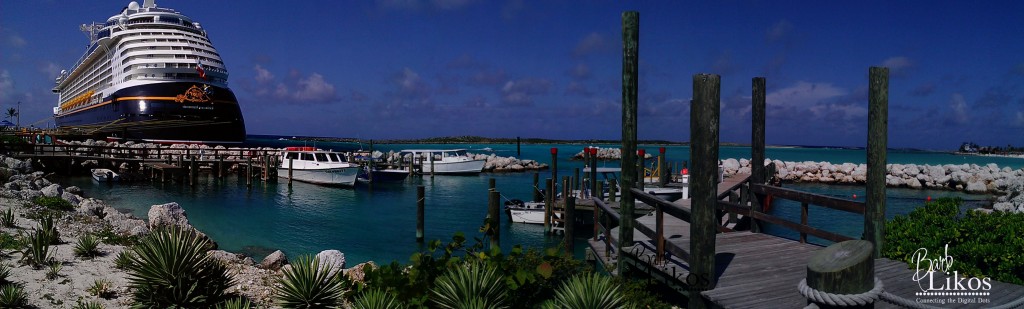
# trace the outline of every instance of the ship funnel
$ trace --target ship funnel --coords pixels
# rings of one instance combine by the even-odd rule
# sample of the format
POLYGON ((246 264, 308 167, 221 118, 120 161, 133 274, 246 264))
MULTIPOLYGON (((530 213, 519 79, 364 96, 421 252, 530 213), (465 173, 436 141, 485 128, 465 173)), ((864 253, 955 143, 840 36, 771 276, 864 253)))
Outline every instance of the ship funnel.
POLYGON ((143 4, 143 7, 146 8, 151 8, 156 7, 155 0, 145 0, 143 4))

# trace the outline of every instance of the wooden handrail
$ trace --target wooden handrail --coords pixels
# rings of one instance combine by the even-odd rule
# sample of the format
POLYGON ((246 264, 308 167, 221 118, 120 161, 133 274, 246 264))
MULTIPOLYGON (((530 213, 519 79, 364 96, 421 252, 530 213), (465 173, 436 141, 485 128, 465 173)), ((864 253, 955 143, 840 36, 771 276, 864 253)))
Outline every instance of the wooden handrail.
POLYGON ((690 223, 691 214, 690 211, 677 205, 663 199, 657 197, 637 188, 632 188, 631 191, 634 196, 633 197, 657 209, 660 208, 666 213, 670 215, 690 223))
POLYGON ((784 199, 807 203, 837 210, 863 215, 865 208, 865 203, 844 199, 827 196, 778 187, 760 184, 751 184, 750 188, 753 193, 760 194, 770 195, 776 198, 784 199))
POLYGON ((620 221, 620 214, 616 211, 608 206, 605 202, 599 199, 595 199, 593 200, 595 204, 600 210, 604 212, 610 217, 616 221, 620 221))

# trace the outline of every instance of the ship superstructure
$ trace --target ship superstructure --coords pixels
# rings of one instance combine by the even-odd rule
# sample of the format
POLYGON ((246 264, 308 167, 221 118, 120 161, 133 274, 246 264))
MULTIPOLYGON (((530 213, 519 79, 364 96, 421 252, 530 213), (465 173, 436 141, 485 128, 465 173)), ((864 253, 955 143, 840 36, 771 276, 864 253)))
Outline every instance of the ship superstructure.
POLYGON ((86 134, 112 138, 166 142, 190 142, 233 143, 245 141, 245 126, 237 100, 228 86, 228 70, 200 23, 172 9, 157 7, 155 0, 147 0, 141 5, 134 1, 103 23, 83 24, 80 29, 89 37, 90 43, 88 49, 71 70, 62 71, 53 90, 59 95, 58 104, 53 111, 58 127, 86 134))

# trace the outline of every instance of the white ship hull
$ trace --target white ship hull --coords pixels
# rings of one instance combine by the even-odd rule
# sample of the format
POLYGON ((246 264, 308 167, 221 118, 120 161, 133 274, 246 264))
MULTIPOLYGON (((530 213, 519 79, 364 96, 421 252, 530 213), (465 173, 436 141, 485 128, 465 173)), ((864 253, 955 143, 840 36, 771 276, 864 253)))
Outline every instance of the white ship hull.
POLYGON ((447 162, 437 161, 432 163, 428 162, 423 163, 423 169, 424 173, 445 174, 473 174, 481 172, 485 164, 485 160, 468 160, 470 161, 452 162, 447 162))
MULTIPOLYGON (((355 184, 359 169, 358 167, 347 167, 343 168, 319 169, 302 170, 296 169, 291 171, 293 180, 322 185, 351 186, 355 184)), ((289 171, 287 169, 279 171, 279 177, 287 178, 289 171)))

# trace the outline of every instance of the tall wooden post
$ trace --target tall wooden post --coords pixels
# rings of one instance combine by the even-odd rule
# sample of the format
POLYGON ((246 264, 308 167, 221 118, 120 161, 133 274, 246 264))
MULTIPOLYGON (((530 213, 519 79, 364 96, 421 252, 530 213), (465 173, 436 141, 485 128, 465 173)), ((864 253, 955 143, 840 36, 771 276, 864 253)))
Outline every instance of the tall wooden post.
POLYGON ((222 156, 218 156, 217 171, 217 178, 223 178, 224 176, 223 162, 223 158, 222 156))
POLYGON ((544 228, 545 235, 550 234, 551 228, 551 221, 552 205, 554 201, 555 190, 554 187, 554 182, 552 178, 547 178, 545 183, 546 193, 544 203, 545 201, 544 228))
MULTIPOLYGON (((851 240, 833 244, 814 253, 807 262, 806 271, 806 285, 818 291, 833 294, 860 294, 868 292, 875 286, 874 282, 875 276, 874 260, 871 256, 871 252, 875 250, 869 241, 861 240, 851 240)), ((874 308, 875 300, 863 305, 851 304, 847 306, 838 306, 817 302, 812 299, 808 299, 808 304, 816 304, 817 308, 828 309, 850 308, 855 309, 861 309, 874 308)))
POLYGON ((591 153, 590 158, 591 190, 591 197, 599 199, 603 199, 603 195, 601 191, 599 191, 597 175, 597 148, 590 148, 589 151, 591 153))
POLYGON ((888 97, 888 68, 882 67, 870 67, 869 72, 869 93, 868 124, 866 205, 864 219, 864 237, 874 245, 872 258, 879 258, 883 245, 886 204, 886 185, 888 97))
POLYGON ((516 138, 517 154, 517 158, 521 158, 521 141, 520 137, 517 136, 516 138))
MULTIPOLYGON (((558 148, 553 147, 550 149, 551 157, 551 179, 552 179, 556 182, 555 184, 557 188, 557 182, 559 178, 557 177, 558 167, 558 161, 557 156, 558 152, 558 148)), ((553 192, 555 191, 550 191, 553 192)))
POLYGON ((293 172, 294 168, 293 164, 294 160, 293 158, 289 158, 288 163, 288 185, 292 185, 293 177, 293 172))
POLYGON ((489 184, 489 192, 491 191, 495 191, 496 187, 496 179, 494 178, 490 178, 488 182, 489 184))
POLYGON ((247 187, 251 188, 252 186, 252 165, 253 165, 251 156, 247 156, 247 165, 245 170, 246 172, 246 183, 247 187))
MULTIPOLYGON (((715 224, 718 163, 719 153, 720 79, 719 75, 698 74, 693 77, 693 100, 691 104, 690 123, 691 139, 691 156, 692 168, 690 172, 691 214, 690 271, 709 283, 689 287, 697 291, 714 288, 715 284, 716 224, 715 224)), ((691 297, 688 308, 704 308, 705 305, 701 297, 691 297)))
POLYGON ((658 184, 663 187, 668 184, 669 175, 669 171, 667 170, 666 147, 659 147, 658 166, 658 184))
MULTIPOLYGON (((765 158, 766 114, 766 86, 764 77, 756 77, 752 79, 752 135, 751 146, 751 183, 758 184, 766 184, 764 162, 765 158)), ((751 202, 752 211, 762 212, 767 205, 761 205, 761 201, 764 200, 762 196, 756 196, 751 202)), ((752 219, 751 224, 751 232, 760 233, 760 224, 756 219, 752 219)))
POLYGON ((425 233, 424 232, 425 203, 425 188, 422 184, 417 187, 417 213, 416 234, 416 238, 417 242, 423 242, 425 233))
POLYGON ((564 242, 567 255, 573 256, 574 250, 574 240, 575 206, 576 197, 571 196, 566 198, 566 205, 564 223, 564 242))
POLYGON ((643 190, 645 186, 646 177, 645 170, 646 154, 645 149, 638 149, 637 154, 638 161, 637 162, 637 188, 643 190))
POLYGON ((539 173, 534 173, 533 176, 533 188, 532 201, 535 202, 540 202, 542 198, 541 190, 539 187, 539 173))
POLYGON ((570 194, 575 194, 572 192, 574 192, 581 189, 580 186, 581 179, 580 176, 580 168, 574 168, 574 175, 571 183, 572 183, 571 187, 570 194))
MULTIPOLYGON (((621 152, 622 180, 621 185, 622 197, 620 203, 619 241, 618 246, 620 250, 633 245, 634 222, 633 218, 635 201, 630 190, 634 187, 636 180, 635 161, 637 135, 638 69, 639 23, 639 12, 635 11, 622 12, 622 34, 623 46, 622 79, 622 147, 621 152)), ((621 258, 618 267, 619 274, 628 277, 629 267, 621 258)))
POLYGON ((189 182, 191 186, 195 186, 198 174, 198 166, 196 162, 195 157, 191 157, 189 163, 189 182))
POLYGON ((501 223, 500 218, 499 204, 500 200, 500 193, 494 189, 489 192, 488 215, 488 219, 493 233, 490 238, 490 247, 493 251, 494 248, 500 248, 500 227, 501 223))
POLYGON ((368 168, 367 176, 369 181, 369 182, 371 189, 374 182, 373 181, 373 172, 376 166, 375 161, 373 156, 374 150, 374 144, 372 139, 370 140, 369 141, 369 160, 367 164, 368 168))

